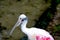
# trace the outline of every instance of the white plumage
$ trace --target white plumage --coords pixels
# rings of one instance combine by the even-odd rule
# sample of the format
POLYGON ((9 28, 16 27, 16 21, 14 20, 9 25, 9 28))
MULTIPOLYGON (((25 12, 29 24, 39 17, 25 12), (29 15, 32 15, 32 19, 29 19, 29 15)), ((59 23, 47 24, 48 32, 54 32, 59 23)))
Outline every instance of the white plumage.
POLYGON ((42 29, 36 28, 31 27, 33 28, 27 28, 26 25, 28 21, 28 19, 26 15, 22 14, 19 16, 19 17, 17 22, 12 29, 10 33, 10 35, 11 35, 15 28, 20 25, 20 27, 23 33, 24 33, 28 36, 28 40, 53 40, 55 39, 46 31, 42 29), (39 37, 40 38, 36 39, 37 37, 38 35, 39 37), (45 38, 46 39, 44 39, 44 38, 45 38), (50 39, 47 39, 48 38, 50 39))

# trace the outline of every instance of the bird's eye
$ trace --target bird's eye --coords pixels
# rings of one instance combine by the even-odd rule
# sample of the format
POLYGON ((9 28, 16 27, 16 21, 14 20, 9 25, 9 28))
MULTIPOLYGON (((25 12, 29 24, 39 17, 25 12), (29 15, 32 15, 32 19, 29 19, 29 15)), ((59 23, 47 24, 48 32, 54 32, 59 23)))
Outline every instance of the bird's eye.
POLYGON ((21 20, 24 21, 28 19, 24 18, 21 20))
POLYGON ((22 21, 24 21, 23 18, 22 21))

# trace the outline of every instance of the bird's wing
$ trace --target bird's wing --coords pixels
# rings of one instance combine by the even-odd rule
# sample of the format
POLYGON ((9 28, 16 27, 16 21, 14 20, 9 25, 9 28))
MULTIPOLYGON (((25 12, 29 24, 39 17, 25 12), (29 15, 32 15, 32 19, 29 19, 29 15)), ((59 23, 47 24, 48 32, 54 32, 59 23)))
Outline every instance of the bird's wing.
POLYGON ((49 37, 44 36, 40 35, 35 35, 35 34, 29 37, 30 40, 51 40, 51 38, 49 37))
POLYGON ((36 40, 51 40, 50 37, 43 36, 37 35, 36 36, 36 40))
POLYGON ((31 28, 29 33, 31 33, 31 37, 36 39, 40 39, 51 40, 49 39, 54 40, 53 37, 49 34, 50 33, 42 29, 32 28, 31 28))

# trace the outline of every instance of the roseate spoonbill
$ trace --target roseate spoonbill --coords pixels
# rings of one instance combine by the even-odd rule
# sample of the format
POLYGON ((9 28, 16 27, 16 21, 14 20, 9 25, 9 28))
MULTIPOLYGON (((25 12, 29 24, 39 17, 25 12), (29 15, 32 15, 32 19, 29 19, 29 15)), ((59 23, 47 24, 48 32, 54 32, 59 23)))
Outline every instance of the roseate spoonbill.
POLYGON ((33 28, 27 28, 26 25, 28 21, 28 19, 26 15, 25 14, 21 14, 19 17, 17 22, 12 29, 10 33, 10 35, 11 35, 15 28, 20 25, 21 27, 22 32, 26 34, 28 36, 28 40, 54 40, 54 38, 46 31, 42 29, 36 28, 31 27, 33 28))

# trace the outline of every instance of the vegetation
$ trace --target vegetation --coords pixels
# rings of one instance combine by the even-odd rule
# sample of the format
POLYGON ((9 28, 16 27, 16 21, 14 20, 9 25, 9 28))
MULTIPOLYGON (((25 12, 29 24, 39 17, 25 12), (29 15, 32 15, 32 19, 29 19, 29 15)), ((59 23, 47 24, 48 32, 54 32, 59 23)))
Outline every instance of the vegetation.
MULTIPOLYGON (((60 24, 56 25, 55 25, 53 33, 54 36, 56 32, 59 31, 60 31, 60 24)), ((59 33, 58 32, 58 34, 59 34, 59 33)))

